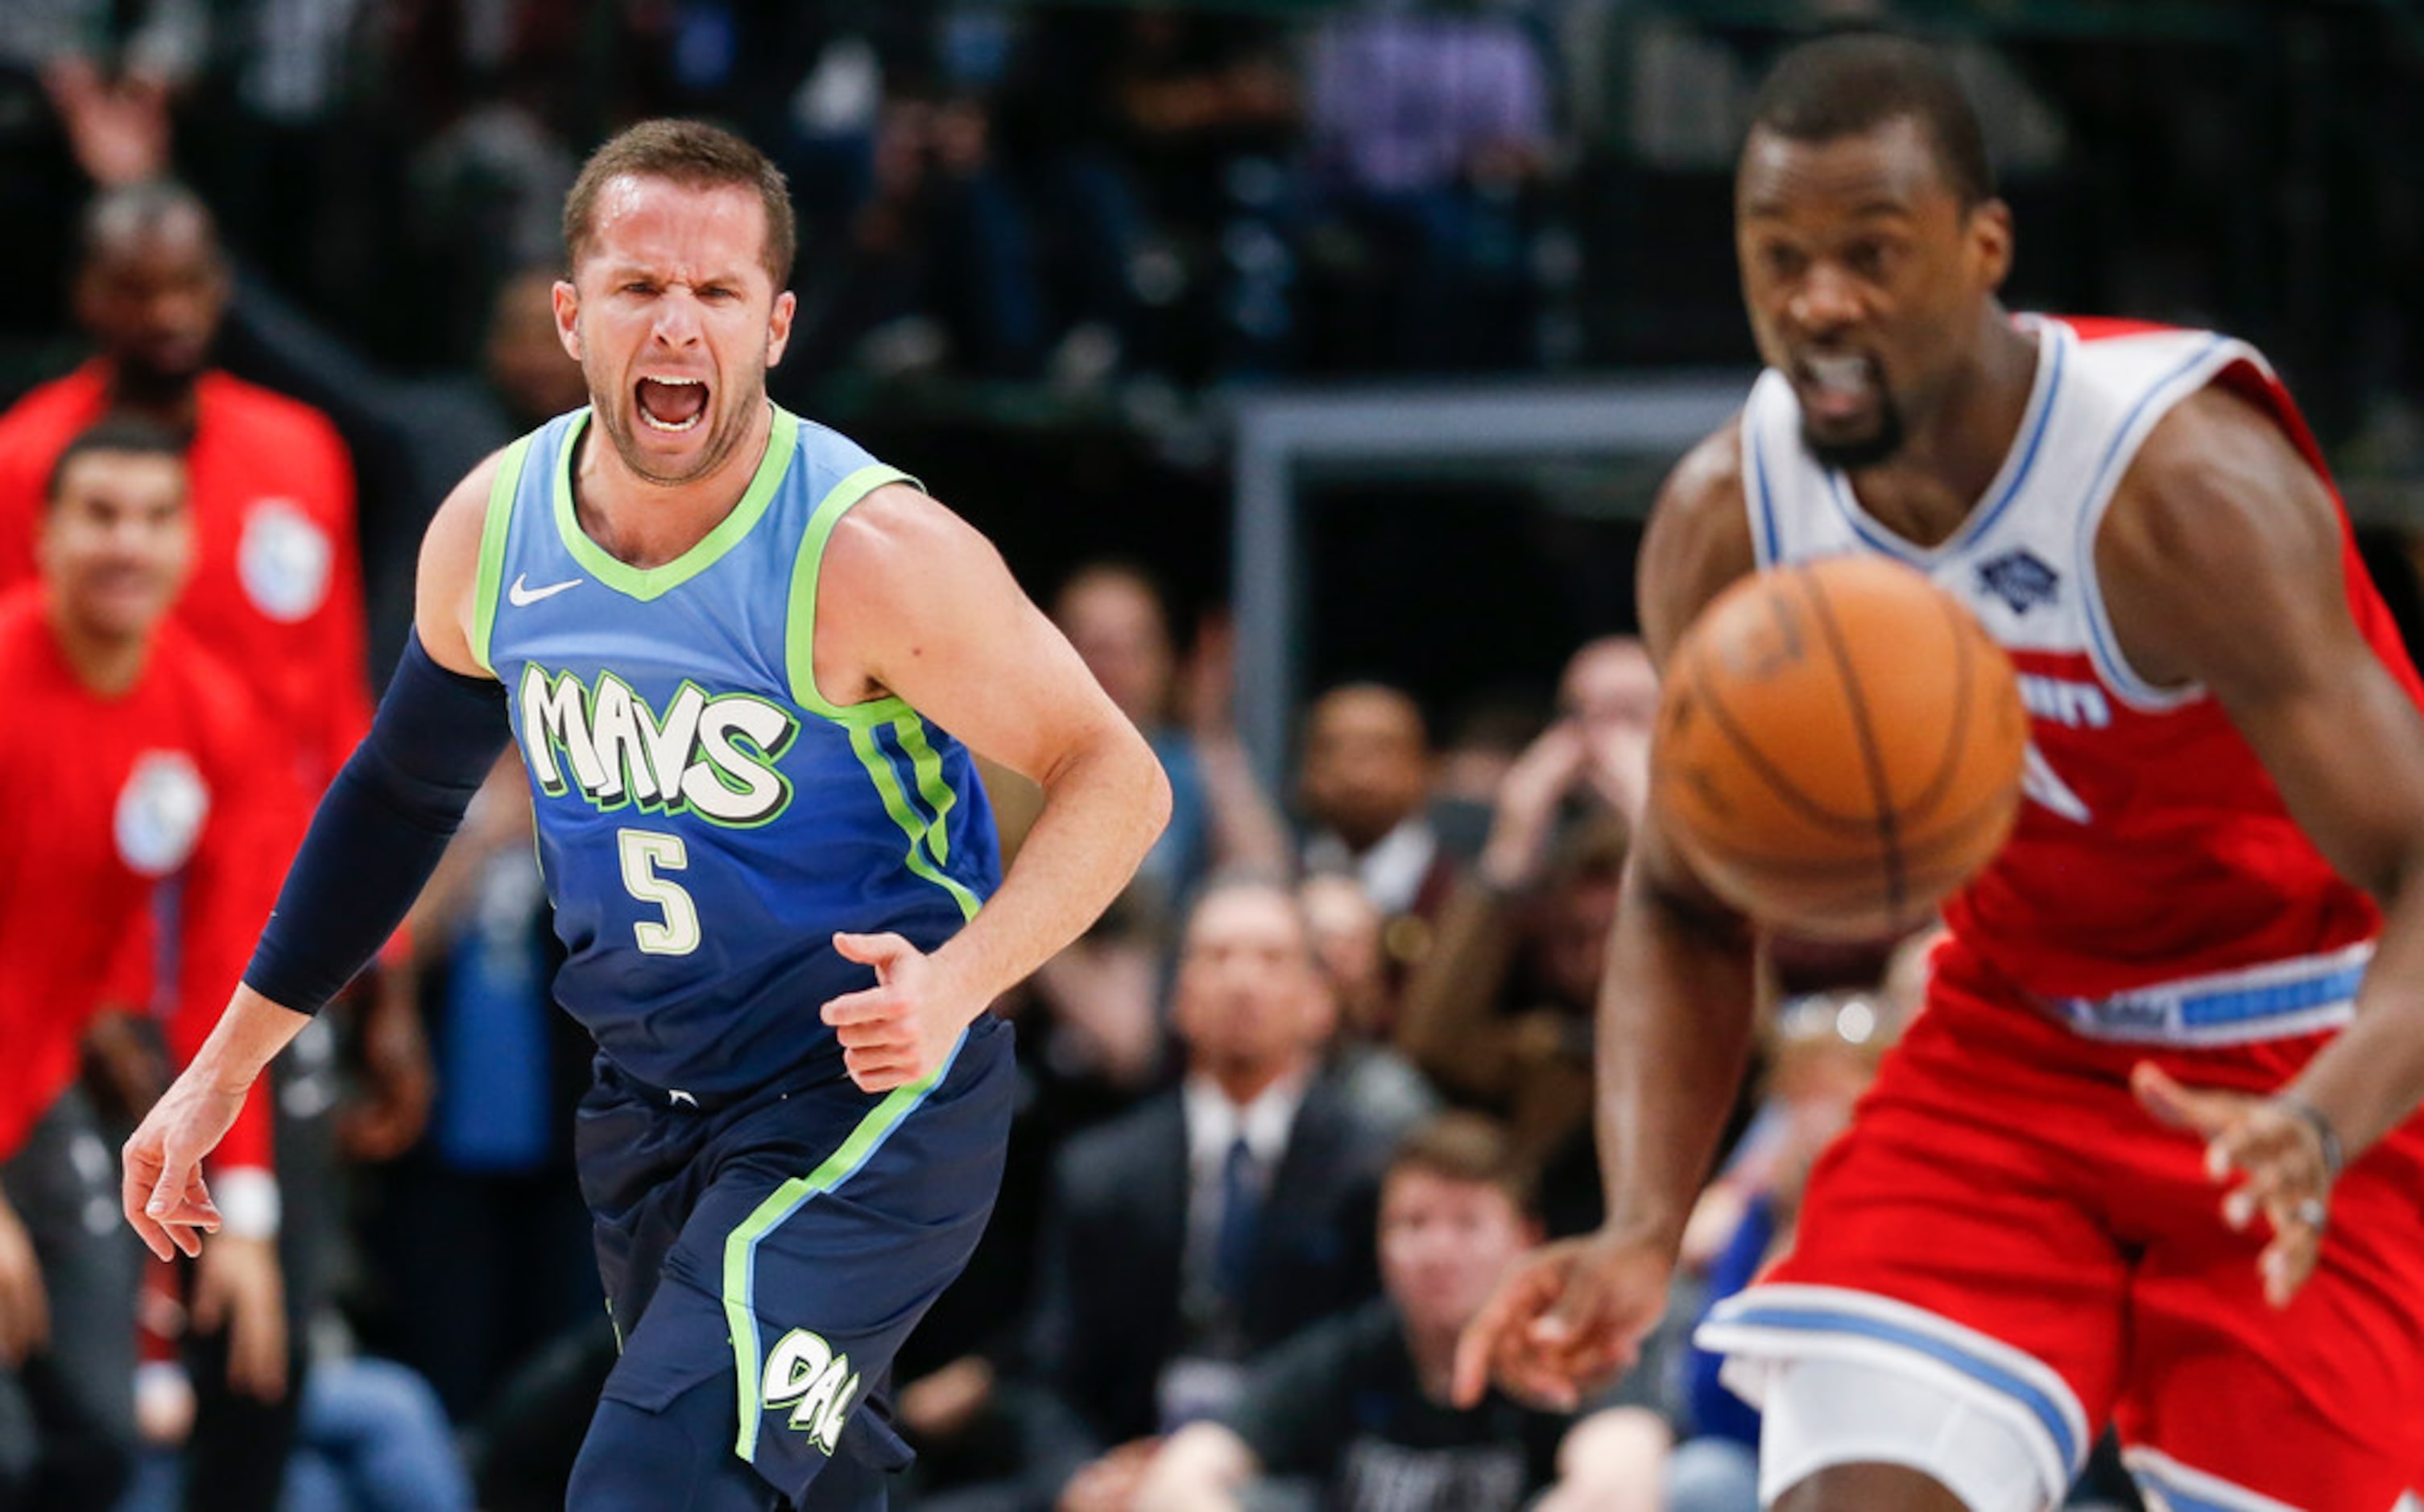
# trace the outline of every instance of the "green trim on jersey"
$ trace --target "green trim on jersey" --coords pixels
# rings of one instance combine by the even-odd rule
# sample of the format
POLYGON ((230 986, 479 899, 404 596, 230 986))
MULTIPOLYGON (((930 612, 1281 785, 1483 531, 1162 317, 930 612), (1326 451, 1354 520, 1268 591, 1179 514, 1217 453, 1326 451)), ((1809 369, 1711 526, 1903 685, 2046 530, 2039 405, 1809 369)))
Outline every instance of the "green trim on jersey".
POLYGON ((552 481, 554 511, 559 534, 571 556, 605 586, 643 601, 652 600, 710 568, 746 535, 766 510, 793 459, 797 446, 798 419, 779 406, 774 406, 766 450, 742 499, 714 528, 674 561, 648 569, 636 568, 617 559, 586 535, 580 525, 571 489, 571 474, 582 433, 592 417, 587 408, 577 413, 565 432, 552 481))
POLYGON ((755 1249, 763 1237, 818 1194, 835 1189, 861 1167, 891 1131, 933 1090, 954 1063, 959 1047, 957 1042, 937 1070, 920 1081, 893 1090, 864 1117, 841 1144, 807 1176, 788 1181, 768 1197, 725 1241, 722 1297, 734 1352, 738 1382, 738 1431, 735 1455, 754 1465, 762 1409, 760 1373, 762 1365, 752 1290, 755 1249))
MULTIPOLYGON (((941 760, 927 739, 922 720, 914 716, 895 721, 894 726, 901 747, 911 757, 919 792, 933 820, 928 836, 931 851, 938 866, 949 861, 948 815, 958 796, 943 779, 941 760)), ((973 911, 964 902, 964 911, 973 915, 973 911)))
POLYGON ((803 536, 793 570, 786 644, 787 671, 795 703, 832 721, 846 724, 892 720, 909 707, 892 694, 851 706, 837 705, 824 698, 814 678, 815 623, 821 559, 829 537, 844 515, 877 488, 897 482, 921 487, 914 477, 880 463, 856 470, 840 479, 817 504, 803 536))
POLYGON ((470 652, 477 664, 494 677, 490 648, 498 598, 502 591, 502 573, 515 502, 534 435, 525 435, 505 448, 489 489, 477 564, 470 652))
POLYGON ((927 737, 923 718, 904 700, 890 694, 847 706, 830 702, 814 681, 816 612, 822 556, 833 531, 847 512, 879 487, 898 482, 918 486, 916 479, 888 466, 875 465, 854 470, 837 483, 816 507, 802 540, 793 572, 787 642, 789 681, 795 703, 844 727, 886 811, 901 830, 907 844, 904 861, 910 871, 948 891, 965 918, 973 919, 982 900, 944 869, 949 851, 946 820, 958 797, 943 778, 941 762, 927 737), (916 788, 925 806, 913 800, 893 757, 878 742, 875 731, 887 724, 910 763, 916 788))
MULTIPOLYGON (((875 738, 876 723, 853 722, 847 726, 853 748, 870 776, 886 811, 901 830, 908 843, 903 861, 911 872, 947 890, 967 920, 973 920, 982 902, 967 886, 942 869, 942 857, 948 850, 939 812, 931 819, 909 799, 899 772, 875 738)), ((924 745, 922 719, 903 703, 901 714, 889 723, 905 750, 914 733, 918 745, 924 745)))

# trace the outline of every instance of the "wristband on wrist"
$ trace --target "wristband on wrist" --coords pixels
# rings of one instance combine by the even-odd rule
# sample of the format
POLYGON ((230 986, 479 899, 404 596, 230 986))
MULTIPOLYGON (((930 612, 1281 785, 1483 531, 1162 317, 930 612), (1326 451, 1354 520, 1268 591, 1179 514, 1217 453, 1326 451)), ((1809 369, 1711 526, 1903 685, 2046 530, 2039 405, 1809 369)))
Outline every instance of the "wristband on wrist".
POLYGON ((2336 1129, 2321 1112, 2304 1100, 2290 1093, 2280 1093, 2273 1099, 2277 1106, 2304 1121, 2315 1132, 2320 1145, 2327 1180, 2336 1180, 2345 1166, 2345 1149, 2336 1129))
POLYGON ((277 1236, 282 1217, 280 1194, 276 1177, 268 1170, 252 1167, 232 1167, 213 1173, 214 1199, 221 1216, 221 1233, 231 1237, 265 1239, 277 1236))

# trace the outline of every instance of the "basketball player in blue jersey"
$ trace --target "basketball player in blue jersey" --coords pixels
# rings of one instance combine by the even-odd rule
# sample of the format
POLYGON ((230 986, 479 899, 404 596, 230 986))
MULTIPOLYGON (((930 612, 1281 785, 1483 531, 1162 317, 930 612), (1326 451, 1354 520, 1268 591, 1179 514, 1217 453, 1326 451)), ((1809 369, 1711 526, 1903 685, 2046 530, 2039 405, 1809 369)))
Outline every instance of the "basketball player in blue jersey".
POLYGON ((323 804, 236 996, 204 1048, 125 1148, 126 1213, 154 1252, 194 1251, 217 1223, 199 1169, 263 1065, 383 940, 417 892, 511 725, 531 777, 547 885, 568 958, 554 992, 600 1046, 576 1139, 620 1354, 573 1475, 576 1512, 882 1507, 885 1475, 910 1457, 889 1426, 882 1391, 894 1351, 971 1252, 997 1192, 1009 1115, 1011 1035, 986 1005, 1083 930, 1123 886, 1164 823, 1169 790, 1150 752, 976 531, 839 435, 773 407, 763 383, 790 332, 793 217, 780 175, 749 145, 705 125, 658 120, 624 132, 590 159, 566 204, 571 278, 554 290, 560 336, 584 371, 592 401, 486 460, 441 505, 421 561, 415 633, 368 737, 323 804), (1043 812, 1005 878, 971 747, 1043 785, 1043 812))

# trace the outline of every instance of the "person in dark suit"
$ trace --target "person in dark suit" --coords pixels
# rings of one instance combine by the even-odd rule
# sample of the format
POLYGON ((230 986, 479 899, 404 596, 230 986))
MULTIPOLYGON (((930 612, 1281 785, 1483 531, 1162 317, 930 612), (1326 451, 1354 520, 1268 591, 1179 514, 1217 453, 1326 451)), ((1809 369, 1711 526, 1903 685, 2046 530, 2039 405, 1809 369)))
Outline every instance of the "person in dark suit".
POLYGON ((1336 1011, 1315 961, 1301 907, 1284 882, 1244 877, 1216 878, 1192 908, 1182 939, 1172 1018, 1187 1053, 1183 1085, 1071 1141, 1060 1154, 1045 1222, 1029 1358, 1061 1433, 1038 1468, 1057 1481, 1060 1512, 1123 1506, 1156 1435, 1229 1406, 1244 1358, 1311 1323, 1378 1294, 1372 1229, 1379 1173, 1401 1129, 1359 1110, 1322 1064, 1336 1011))

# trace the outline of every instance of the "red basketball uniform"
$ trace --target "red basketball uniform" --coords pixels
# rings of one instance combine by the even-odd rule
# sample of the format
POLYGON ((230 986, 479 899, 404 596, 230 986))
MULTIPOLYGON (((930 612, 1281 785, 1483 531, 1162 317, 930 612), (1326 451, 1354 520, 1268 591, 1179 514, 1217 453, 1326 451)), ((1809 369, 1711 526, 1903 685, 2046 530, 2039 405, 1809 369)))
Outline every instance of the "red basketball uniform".
MULTIPOLYGON (((370 724, 366 635, 351 463, 334 427, 319 410, 215 371, 198 380, 194 436, 187 453, 188 496, 196 531, 195 567, 174 616, 237 676, 288 740, 295 778, 316 795, 328 783, 370 724)), ((50 472, 65 446, 110 407, 109 369, 97 360, 30 392, 0 418, 0 591, 34 579, 33 546, 50 472)))
MULTIPOLYGON (((1793 390, 1778 374, 1762 375, 1742 416, 1743 478, 1762 567, 1862 550, 1906 562, 1963 600, 2013 656, 2033 725, 2024 804, 2013 838, 1994 863, 1951 902, 1924 1010, 1887 1061, 1850 1129, 1812 1172, 1794 1251, 1768 1278, 1714 1311, 1701 1342, 1730 1356, 1728 1379, 1756 1400, 1767 1364, 1800 1358, 1890 1359, 2005 1419, 2035 1446, 2048 1485, 2065 1485, 2109 1420, 2150 1501, 2177 1512, 2385 1512, 2424 1459, 2424 1139, 2413 1125, 2370 1150, 2341 1177, 2318 1273, 2285 1312, 2265 1304, 2257 1269, 2265 1226, 2228 1230, 2197 1139, 2157 1126, 2128 1090, 2131 1065, 2152 1059, 2188 1086, 2277 1090, 2350 1015, 2380 917, 2301 833, 2252 750, 2202 688, 2151 686, 2126 662, 2099 592, 2094 547, 2105 511, 2143 441, 2173 406, 2209 384, 2229 388, 2265 409, 2322 476, 2320 454, 2284 389, 2256 351, 2224 336, 2115 322, 2022 318, 2039 346, 2033 392, 2001 470, 1956 533, 1933 549, 1905 541, 1864 513, 1844 478, 1808 452, 1793 390)), ((2350 539, 2344 549, 2351 612, 2377 655, 2413 696, 2418 681, 2350 539)))
MULTIPOLYGON (((209 372, 197 380, 195 425, 186 457, 188 500, 195 530, 195 565, 173 616, 238 678, 281 739, 293 779, 313 797, 322 792, 369 727, 372 702, 367 678, 366 629, 351 462, 332 422, 310 406, 219 372, 209 372)), ((35 581, 34 546, 51 472, 69 441, 109 411, 113 379, 107 361, 97 359, 30 391, 0 417, 0 593, 35 581)), ((131 958, 126 980, 134 998, 148 1000, 148 952, 131 958)), ((308 806, 295 815, 291 832, 271 841, 283 856, 297 849, 310 816, 308 806)))
MULTIPOLYGON (((7 1157, 78 1074, 80 1039, 91 1015, 124 980, 123 947, 144 932, 152 891, 166 878, 182 880, 183 928, 176 1005, 167 1026, 173 1061, 185 1065, 219 1017, 273 902, 301 798, 285 772, 282 743, 229 673, 175 626, 163 627, 136 685, 115 697, 97 694, 77 678, 44 614, 43 590, 39 586, 0 597, 0 687, 8 690, 11 714, 0 735, 0 1158, 7 1157)), ((271 1145, 264 1083, 218 1151, 218 1166, 266 1168, 271 1145)))

